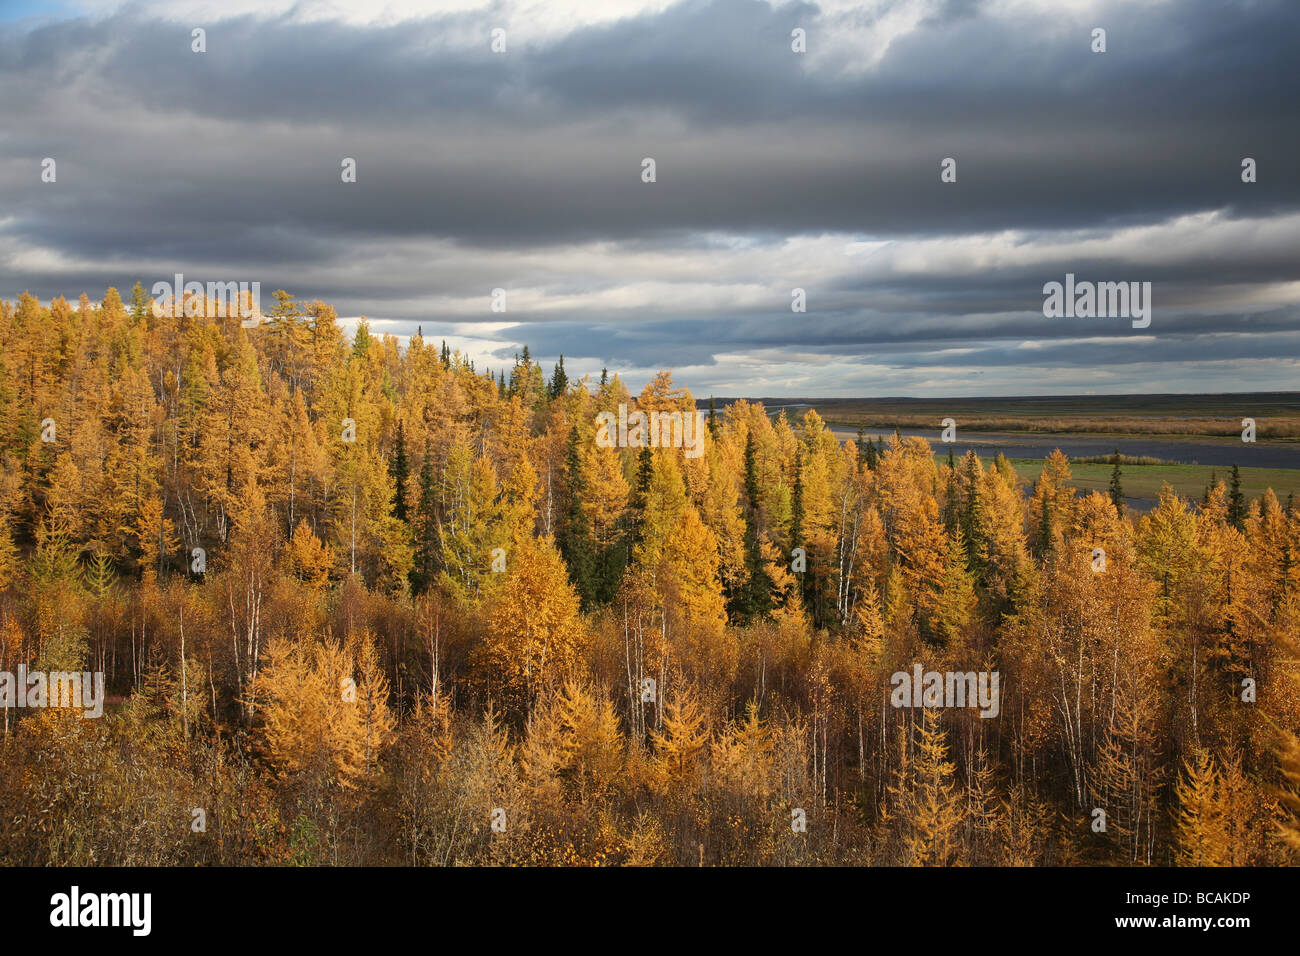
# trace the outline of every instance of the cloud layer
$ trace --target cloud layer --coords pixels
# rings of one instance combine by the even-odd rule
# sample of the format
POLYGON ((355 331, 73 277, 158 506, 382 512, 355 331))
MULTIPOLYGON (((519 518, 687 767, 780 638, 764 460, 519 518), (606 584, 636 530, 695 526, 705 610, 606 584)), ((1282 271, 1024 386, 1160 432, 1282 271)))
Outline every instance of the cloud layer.
POLYGON ((448 338, 486 366, 503 366, 522 344, 580 374, 607 366, 636 381, 665 366, 699 395, 933 395, 1295 389, 1300 340, 1300 76, 1293 66, 1300 7, 1290 2, 1071 3, 965 2, 768 3, 752 1, 482 4, 468 1, 435 5, 265 4, 79 4, 36 19, 19 7, 0 31, 0 297, 74 295, 171 277, 254 280, 370 318, 376 330, 448 338), (1044 319, 1042 286, 1069 273, 1095 280, 1152 282, 1154 322, 1140 332, 1121 319, 1044 319), (507 314, 489 311, 491 289, 507 289, 507 314), (1241 183, 1242 157, 1258 162, 1258 183, 1241 183), (42 158, 57 160, 57 183, 40 182, 42 158), (357 160, 357 183, 341 182, 342 158, 357 160), (806 290, 807 313, 790 312, 793 287, 806 290), (957 160, 957 182, 939 181, 944 157, 957 160), (192 28, 206 29, 207 53, 191 52, 192 28), (1091 52, 1093 28, 1106 28, 1107 52, 1091 52), (657 182, 641 182, 642 158, 655 158, 657 182), (793 29, 806 30, 807 54, 791 52, 793 29), (506 53, 490 50, 495 27, 505 29, 506 53))

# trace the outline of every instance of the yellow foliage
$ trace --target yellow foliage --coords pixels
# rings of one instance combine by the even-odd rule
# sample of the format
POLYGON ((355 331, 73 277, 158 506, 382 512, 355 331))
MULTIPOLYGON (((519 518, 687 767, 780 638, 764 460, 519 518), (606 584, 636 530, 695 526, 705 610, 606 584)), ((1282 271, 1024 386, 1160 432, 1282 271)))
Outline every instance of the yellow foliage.
POLYGON ((379 668, 370 634, 365 634, 346 645, 328 641, 310 645, 283 638, 274 639, 268 648, 266 663, 256 680, 258 710, 269 761, 283 774, 318 778, 351 790, 371 780, 377 771, 381 755, 392 738, 396 722, 388 706, 388 683, 379 668))

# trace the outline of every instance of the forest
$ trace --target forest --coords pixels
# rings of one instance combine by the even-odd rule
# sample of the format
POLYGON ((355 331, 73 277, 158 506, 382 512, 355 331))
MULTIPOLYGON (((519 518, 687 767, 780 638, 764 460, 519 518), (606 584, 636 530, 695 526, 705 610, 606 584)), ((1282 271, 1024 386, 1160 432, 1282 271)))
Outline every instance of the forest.
POLYGON ((374 334, 363 318, 349 337, 332 307, 281 293, 256 328, 196 305, 157 317, 139 282, 128 298, 0 302, 0 670, 103 673, 107 695, 101 718, 58 707, 0 708, 0 863, 7 865, 820 865, 833 866, 1292 865, 1300 854, 1300 505, 1267 492, 1251 501, 1222 480, 1191 501, 1167 487, 1149 513, 1130 512, 1120 492, 1080 494, 1059 451, 1027 482, 1004 459, 940 456, 920 437, 838 441, 814 410, 792 420, 743 399, 707 409, 703 449, 604 447, 593 438, 600 413, 696 411, 697 400, 662 371, 634 395, 617 373, 570 380, 560 359, 548 373, 524 350, 508 367, 482 371, 444 344, 374 334), (895 706, 892 675, 918 672, 997 674, 995 708, 895 706))

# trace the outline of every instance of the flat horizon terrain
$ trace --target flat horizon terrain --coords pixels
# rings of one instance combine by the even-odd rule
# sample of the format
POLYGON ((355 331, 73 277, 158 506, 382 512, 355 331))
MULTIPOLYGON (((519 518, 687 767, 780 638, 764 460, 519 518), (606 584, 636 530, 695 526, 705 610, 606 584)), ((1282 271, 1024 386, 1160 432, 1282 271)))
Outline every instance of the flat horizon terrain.
MULTIPOLYGON (((763 404, 774 415, 783 410, 792 421, 811 408, 830 425, 848 428, 939 428, 941 420, 952 417, 960 430, 984 432, 1041 432, 1062 434, 1204 436, 1240 437, 1244 417, 1255 420, 1258 439, 1300 441, 1300 391, 1281 391, 1210 394, 1153 394, 924 398, 892 397, 862 398, 756 398, 712 397, 719 409, 740 400, 763 404)), ((708 398, 696 402, 707 409, 708 398)))
MULTIPOLYGON (((1153 507, 1166 481, 1181 495, 1198 501, 1211 478, 1228 481, 1232 465, 1238 465, 1243 495, 1252 500, 1271 488, 1282 502, 1300 490, 1300 392, 1246 392, 1215 395, 1170 394, 1154 395, 1041 396, 981 398, 795 398, 743 399, 762 404, 772 416, 784 412, 794 424, 809 410, 815 410, 840 440, 854 439, 860 426, 870 438, 894 432, 927 438, 939 459, 946 461, 948 450, 940 439, 944 417, 957 421, 953 454, 959 458, 971 449, 988 461, 1003 453, 1024 481, 1035 481, 1047 455, 1058 448, 1071 459, 1072 484, 1083 493, 1108 490, 1112 464, 1075 461, 1119 452, 1131 458, 1158 459, 1158 463, 1122 465, 1122 484, 1129 507, 1142 511, 1153 507), (1241 440, 1242 418, 1254 418, 1258 440, 1252 444, 1241 440)), ((713 397, 719 410, 739 399, 713 397)))

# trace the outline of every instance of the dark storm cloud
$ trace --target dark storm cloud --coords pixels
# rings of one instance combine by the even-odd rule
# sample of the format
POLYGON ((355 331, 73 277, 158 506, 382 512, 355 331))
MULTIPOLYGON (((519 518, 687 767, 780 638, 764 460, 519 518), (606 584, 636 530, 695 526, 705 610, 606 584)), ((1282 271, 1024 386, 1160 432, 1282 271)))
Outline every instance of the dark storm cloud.
MULTIPOLYGON (((1192 315, 1156 315, 1152 329, 1133 330, 1126 318, 1047 320, 1040 315, 954 324, 928 321, 922 316, 901 327, 896 318, 870 314, 835 318, 802 317, 794 329, 787 316, 731 317, 716 319, 657 321, 620 324, 559 322, 529 324, 528 341, 537 354, 590 359, 613 366, 644 366, 647 348, 668 367, 716 364, 712 357, 742 352, 792 348, 803 354, 848 362, 879 362, 912 366, 936 362, 948 366, 1055 365, 1082 367, 1152 362, 1192 362, 1205 359, 1272 359, 1295 352, 1296 317, 1292 309, 1245 317, 1237 314, 1192 315), (1177 322, 1178 335, 1166 336, 1160 327, 1161 322, 1177 322), (1225 330, 1247 326, 1250 335, 1225 336, 1225 330), (947 349, 971 350, 966 354, 935 355, 947 349)), ((502 348, 496 355, 506 358, 514 349, 502 348)))
POLYGON ((562 352, 646 366, 708 365, 753 348, 832 354, 899 347, 897 360, 923 367, 934 344, 973 348, 971 361, 1088 360, 1089 350, 1016 350, 1020 342, 1123 333, 1114 328, 1083 331, 1041 318, 1041 285, 1070 271, 1096 279, 1153 281, 1161 359, 1171 366, 1200 358, 1278 355, 1267 334, 1296 330, 1296 305, 1249 305, 1258 287, 1300 280, 1295 240, 1244 247, 1230 238, 1151 261, 1120 240, 1121 230, 1217 209, 1225 220, 1282 221, 1300 207, 1299 73, 1292 66, 1300 5, 1289 3, 1102 4, 1083 17, 1046 10, 1008 19, 975 2, 951 2, 891 43, 878 63, 855 62, 844 24, 810 4, 690 0, 660 12, 577 29, 551 40, 513 29, 507 55, 489 52, 490 17, 473 11, 378 26, 247 16, 206 23, 208 54, 190 52, 189 24, 151 19, 138 12, 10 29, 0 36, 0 201, 0 293, 77 294, 183 272, 201 278, 261 276, 263 284, 409 325, 501 321, 485 309, 490 288, 522 286, 577 300, 571 310, 522 311, 508 317, 524 327, 492 334, 548 357, 562 352), (601 268, 596 248, 681 261, 719 254, 714 235, 745 240, 754 256, 719 260, 730 271, 712 281, 787 288, 806 280, 783 272, 790 237, 831 235, 943 241, 1020 229, 1025 253, 1066 234, 1096 236, 1096 246, 1063 245, 1059 256, 1007 255, 982 268, 855 268, 838 262, 809 278, 810 314, 791 318, 788 297, 731 306, 643 293, 637 305, 583 304, 582 296, 652 279, 601 268), (1208 335, 1228 331, 1270 345, 1225 347, 1208 335), (958 159, 958 184, 939 184, 939 159, 958 159), (41 157, 58 159, 58 184, 39 183, 41 157), (807 28, 809 56, 790 53, 790 30, 807 28), (1108 53, 1088 51, 1092 26, 1108 28, 1108 53), (1258 159, 1260 183, 1240 183, 1240 160, 1258 159), (339 161, 357 158, 358 183, 339 182, 339 161), (658 183, 639 182, 643 156, 657 159, 658 183))

